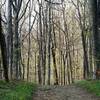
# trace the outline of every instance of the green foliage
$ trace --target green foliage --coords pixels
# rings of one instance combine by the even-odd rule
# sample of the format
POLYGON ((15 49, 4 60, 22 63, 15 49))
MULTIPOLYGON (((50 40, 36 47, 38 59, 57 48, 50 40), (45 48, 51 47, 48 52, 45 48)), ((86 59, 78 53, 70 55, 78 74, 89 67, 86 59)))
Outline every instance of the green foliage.
POLYGON ((32 98, 33 92, 36 90, 37 86, 36 85, 32 83, 20 82, 13 82, 7 83, 3 81, 0 81, 0 100, 31 100, 32 98))
POLYGON ((100 96, 100 81, 94 80, 90 80, 88 81, 85 80, 77 82, 77 86, 78 85, 82 87, 87 89, 88 91, 93 93, 97 95, 98 96, 100 96))

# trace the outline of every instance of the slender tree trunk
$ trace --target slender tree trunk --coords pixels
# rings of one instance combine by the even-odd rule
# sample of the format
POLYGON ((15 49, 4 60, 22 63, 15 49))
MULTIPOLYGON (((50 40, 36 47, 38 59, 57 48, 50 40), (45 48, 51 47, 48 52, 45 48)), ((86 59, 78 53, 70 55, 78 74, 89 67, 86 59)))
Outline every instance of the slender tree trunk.
POLYGON ((43 61, 43 49, 42 51, 43 47, 43 39, 42 26, 42 15, 41 17, 42 11, 42 7, 40 3, 39 5, 39 50, 38 63, 38 78, 39 84, 42 84, 42 75, 43 61))
POLYGON ((58 76, 56 63, 56 52, 55 48, 52 48, 52 54, 54 67, 54 71, 55 83, 53 84, 58 85, 59 84, 58 80, 58 76))
POLYGON ((35 52, 35 82, 37 82, 37 54, 35 52))
POLYGON ((16 77, 17 81, 19 78, 19 67, 18 69, 19 65, 19 39, 18 26, 18 14, 15 15, 15 21, 14 19, 15 23, 15 27, 14 25, 15 28, 14 32, 15 30, 15 41, 14 45, 15 57, 14 59, 15 63, 16 71, 15 69, 16 77))
MULTIPOLYGON (((51 55, 50 57, 51 53, 51 30, 52 32, 51 25, 51 21, 52 23, 51 18, 51 4, 49 3, 48 7, 49 5, 49 26, 48 39, 48 85, 50 85, 51 74, 50 76, 51 72, 51 65, 50 67, 51 61, 51 55)), ((50 1, 51 1, 52 0, 50 0, 50 1)))
POLYGON ((29 35, 28 42, 29 40, 28 44, 29 48, 28 46, 28 54, 27 67, 27 81, 29 81, 29 75, 30 69, 29 71, 30 67, 30 55, 31 43, 31 3, 30 1, 29 10, 29 35))
POLYGON ((12 25, 12 11, 11 4, 12 6, 11 1, 12 0, 8 0, 8 30, 7 28, 8 32, 7 43, 7 50, 8 58, 7 56, 8 60, 8 65, 10 69, 10 76, 12 80, 13 71, 12 69, 13 61, 13 38, 12 25))

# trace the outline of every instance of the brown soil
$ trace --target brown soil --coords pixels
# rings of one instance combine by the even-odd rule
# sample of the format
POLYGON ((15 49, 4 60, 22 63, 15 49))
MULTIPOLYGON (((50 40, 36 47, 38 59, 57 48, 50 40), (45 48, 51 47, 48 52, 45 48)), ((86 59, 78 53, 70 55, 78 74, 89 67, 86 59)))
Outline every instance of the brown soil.
POLYGON ((79 87, 72 85, 68 86, 43 86, 39 87, 36 93, 34 94, 33 99, 34 100, 100 100, 100 98, 98 98, 92 94, 89 93, 85 90, 79 87))

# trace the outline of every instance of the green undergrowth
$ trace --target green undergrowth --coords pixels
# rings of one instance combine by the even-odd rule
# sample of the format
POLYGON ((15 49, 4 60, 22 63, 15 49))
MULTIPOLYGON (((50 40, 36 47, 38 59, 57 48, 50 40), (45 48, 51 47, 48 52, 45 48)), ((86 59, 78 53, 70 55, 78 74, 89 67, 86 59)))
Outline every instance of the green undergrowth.
POLYGON ((76 83, 77 85, 87 89, 88 91, 95 94, 95 95, 100 97, 100 81, 95 80, 91 80, 87 81, 88 80, 82 80, 84 81, 80 81, 76 83))
POLYGON ((7 83, 3 81, 0 81, 0 100, 32 100, 32 96, 36 89, 37 89, 37 85, 32 83, 22 82, 11 82, 7 83))

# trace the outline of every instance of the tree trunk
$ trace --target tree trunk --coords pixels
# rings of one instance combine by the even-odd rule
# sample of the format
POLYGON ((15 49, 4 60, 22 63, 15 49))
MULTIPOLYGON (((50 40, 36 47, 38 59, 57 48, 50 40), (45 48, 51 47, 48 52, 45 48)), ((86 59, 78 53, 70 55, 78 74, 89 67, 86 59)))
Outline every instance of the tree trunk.
POLYGON ((5 37, 2 31, 1 17, 1 13, 0 16, 0 41, 1 51, 3 63, 4 72, 4 76, 6 81, 9 82, 8 73, 8 68, 7 65, 8 67, 7 60, 7 53, 6 46, 5 37))
POLYGON ((97 73, 98 73, 99 70, 100 72, 100 1, 97 2, 97 0, 92 0, 92 4, 93 18, 93 30, 94 44, 94 53, 96 66, 96 78, 99 79, 100 79, 100 77, 97 73), (98 2, 98 7, 97 5, 98 2))

